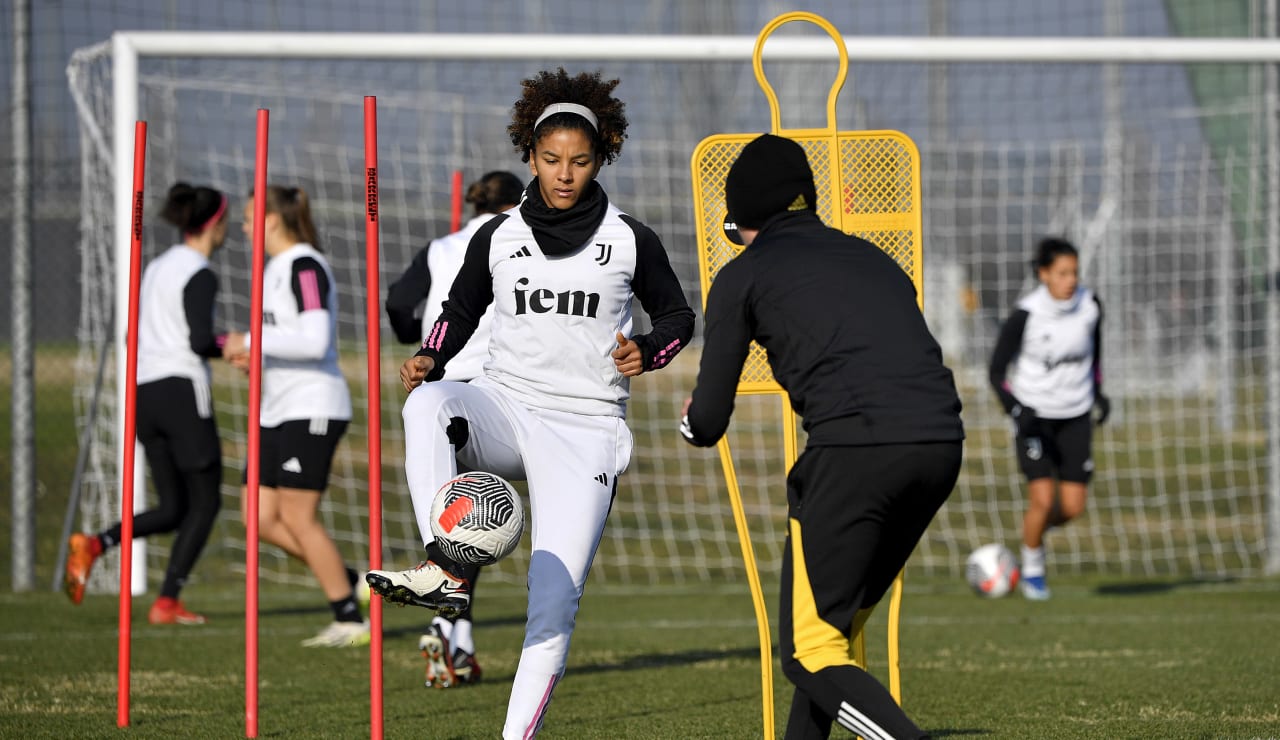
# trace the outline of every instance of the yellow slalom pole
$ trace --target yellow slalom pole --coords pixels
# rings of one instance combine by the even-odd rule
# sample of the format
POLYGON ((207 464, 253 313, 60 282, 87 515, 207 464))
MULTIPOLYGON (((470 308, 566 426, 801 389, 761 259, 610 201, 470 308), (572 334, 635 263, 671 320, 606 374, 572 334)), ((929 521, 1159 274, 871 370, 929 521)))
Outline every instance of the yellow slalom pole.
MULTIPOLYGON (((892 696, 898 704, 902 705, 901 681, 899 659, 899 640, 900 616, 903 598, 904 576, 904 571, 900 571, 894 582, 890 598, 887 631, 888 653, 889 689, 892 696)), ((862 639, 863 632, 859 632, 859 640, 862 639)))
POLYGON ((736 528, 738 535, 757 622, 760 648, 761 665, 763 737, 770 740, 774 737, 774 717, 771 637, 767 612, 740 490, 737 480, 727 437, 722 437, 717 446, 728 489, 736 528))

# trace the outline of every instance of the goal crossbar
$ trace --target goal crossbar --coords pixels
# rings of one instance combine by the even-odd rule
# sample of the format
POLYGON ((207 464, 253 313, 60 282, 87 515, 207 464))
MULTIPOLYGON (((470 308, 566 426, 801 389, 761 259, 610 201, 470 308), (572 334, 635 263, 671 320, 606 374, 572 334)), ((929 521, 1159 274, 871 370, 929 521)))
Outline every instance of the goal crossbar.
MULTIPOLYGON (((423 34, 128 31, 115 33, 113 38, 139 56, 404 59, 514 59, 688 61, 750 61, 756 37, 745 35, 519 34, 423 34)), ((911 62, 1158 63, 1228 63, 1280 61, 1280 39, 1259 39, 1131 37, 969 37, 849 36, 844 41, 850 61, 911 62)), ((767 59, 802 61, 835 59, 832 39, 817 36, 772 38, 763 53, 767 59)))

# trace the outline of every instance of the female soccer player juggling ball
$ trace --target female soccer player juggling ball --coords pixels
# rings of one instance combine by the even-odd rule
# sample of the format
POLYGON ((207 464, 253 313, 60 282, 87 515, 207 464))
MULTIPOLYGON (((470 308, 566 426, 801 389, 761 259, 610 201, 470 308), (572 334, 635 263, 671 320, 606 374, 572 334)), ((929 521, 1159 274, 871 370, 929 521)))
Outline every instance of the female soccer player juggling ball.
MULTIPOLYGON (((137 437, 143 446, 160 505, 134 517, 134 536, 139 538, 158 533, 176 532, 159 597, 147 615, 152 624, 204 624, 205 617, 188 611, 177 597, 205 544, 221 506, 220 487, 222 470, 221 449, 212 409, 208 358, 221 356, 224 337, 213 334, 217 278, 209 267, 209 256, 224 244, 228 225, 228 197, 209 187, 177 183, 169 189, 161 218, 181 230, 182 240, 151 261, 144 273, 140 287, 137 368, 137 437)), ((71 537, 66 570, 66 589, 72 601, 79 604, 94 560, 110 547, 120 544, 121 527, 118 522, 96 535, 76 534, 71 537)))
MULTIPOLYGON (((327 486, 333 455, 352 415, 349 391, 338 365, 336 324, 337 294, 334 277, 319 247, 307 193, 300 188, 271 185, 265 193, 264 247, 268 258, 263 275, 263 323, 260 335, 230 334, 226 345, 238 366, 248 369, 250 341, 259 341, 263 358, 260 443, 259 538, 276 546, 307 565, 317 579, 331 607, 335 621, 302 645, 310 647, 343 647, 369 644, 369 623, 363 619, 354 591, 356 571, 346 568, 342 557, 317 515, 321 495, 327 486)), ((253 235, 253 200, 245 205, 243 230, 247 239, 253 235)), ((242 495, 242 516, 247 513, 247 498, 242 495)))
POLYGON ((1016 426, 1015 440, 1020 468, 1028 481, 1028 505, 1023 522, 1021 593, 1030 600, 1049 599, 1043 538, 1048 528, 1066 523, 1083 512, 1093 467, 1091 454, 1092 408, 1098 407, 1097 424, 1106 422, 1111 404, 1101 390, 1101 303, 1090 290, 1079 285, 1077 248, 1065 240, 1051 238, 1040 241, 1033 265, 1041 285, 1021 299, 1001 329, 990 365, 990 382, 1016 426), (1060 482, 1055 496, 1054 474, 1060 482))
POLYGON ((611 95, 618 80, 603 81, 599 73, 570 76, 562 69, 526 79, 508 131, 534 176, 519 208, 490 219, 473 238, 441 314, 418 354, 404 363, 399 374, 409 394, 403 410, 407 477, 428 560, 410 571, 370 571, 369 586, 389 600, 448 611, 460 611, 470 602, 469 585, 433 541, 428 519, 434 494, 462 465, 529 482, 532 536, 526 634, 502 732, 505 738, 532 738, 542 724, 553 689, 563 674, 578 605, 620 476, 628 466, 633 438, 625 423, 630 377, 666 366, 691 337, 694 317, 656 233, 612 204, 596 180, 601 167, 619 156, 627 124, 622 103, 611 95), (484 374, 468 383, 438 381, 450 359, 461 349, 491 302, 494 313, 484 374), (638 298, 653 323, 650 333, 633 335, 632 298, 638 298))

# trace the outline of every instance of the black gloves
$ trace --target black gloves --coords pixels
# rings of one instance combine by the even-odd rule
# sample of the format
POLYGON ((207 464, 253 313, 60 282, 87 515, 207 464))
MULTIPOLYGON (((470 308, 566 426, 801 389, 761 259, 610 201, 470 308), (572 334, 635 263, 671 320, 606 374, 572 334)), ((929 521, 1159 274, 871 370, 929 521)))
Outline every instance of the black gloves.
POLYGON ((1109 417, 1111 409, 1111 404, 1109 398, 1100 392, 1095 392, 1095 406, 1098 412, 1096 423, 1100 426, 1105 423, 1109 417))

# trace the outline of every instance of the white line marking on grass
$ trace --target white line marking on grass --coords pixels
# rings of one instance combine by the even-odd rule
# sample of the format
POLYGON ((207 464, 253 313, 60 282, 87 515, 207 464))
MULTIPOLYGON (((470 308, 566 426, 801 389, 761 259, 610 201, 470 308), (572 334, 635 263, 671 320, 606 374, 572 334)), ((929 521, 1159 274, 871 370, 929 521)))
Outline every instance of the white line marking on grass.
MULTIPOLYGON (((1165 614, 1161 615, 1141 614, 1126 615, 1120 614, 1091 615, 1085 614, 1073 614, 1035 615, 1033 619, 1038 623, 1137 624, 1163 624, 1176 623, 1185 624, 1226 623, 1263 623, 1280 622, 1280 613, 1197 612, 1190 614, 1165 614)), ((1030 618, 1026 614, 1002 616, 994 616, 986 614, 969 616, 919 616, 902 618, 901 623, 918 626, 940 626, 1008 624, 1025 624, 1030 618)))

